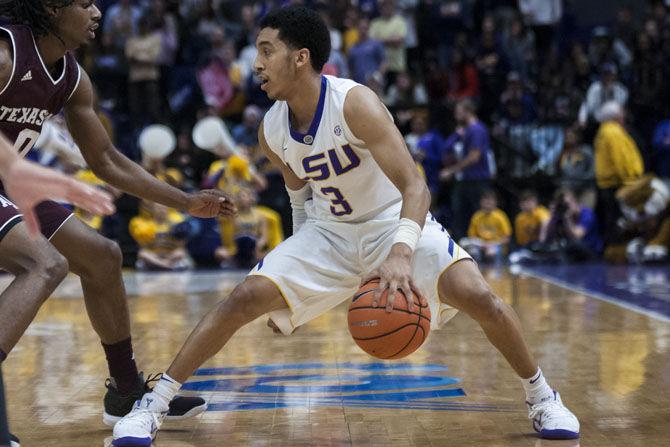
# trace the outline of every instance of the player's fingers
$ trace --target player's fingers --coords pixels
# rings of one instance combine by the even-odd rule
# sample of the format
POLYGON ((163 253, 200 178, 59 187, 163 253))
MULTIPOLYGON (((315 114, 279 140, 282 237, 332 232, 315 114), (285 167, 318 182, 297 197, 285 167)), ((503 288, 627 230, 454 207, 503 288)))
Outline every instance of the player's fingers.
POLYGON ((389 289, 387 297, 386 306, 386 312, 391 312, 393 309, 393 305, 395 301, 396 297, 396 293, 398 289, 398 282, 395 280, 391 280, 389 284, 389 289))
POLYGON ((368 282, 374 279, 378 279, 379 277, 377 270, 373 270, 373 271, 363 277, 362 278, 359 287, 361 287, 367 283, 368 282))
POLYGON ((68 201, 74 204, 78 207, 82 208, 94 214, 101 214, 108 215, 114 213, 115 211, 111 195, 103 191, 93 188, 85 187, 87 188, 73 187, 68 193, 66 197, 68 201))
POLYGON ((382 295, 387 288, 388 288, 388 283, 385 279, 381 278, 380 277, 380 282, 378 287, 373 295, 373 304, 372 302, 373 307, 378 307, 382 297, 382 295))
POLYGON ((409 282, 410 286, 414 294, 419 298, 419 302, 420 302, 422 306, 424 306, 428 305, 428 303, 427 299, 418 286, 412 281, 409 282))
POLYGON ((412 290, 408 281, 404 281, 400 286, 400 289, 404 296, 407 302, 407 307, 410 312, 414 312, 415 308, 414 303, 413 294, 412 290))

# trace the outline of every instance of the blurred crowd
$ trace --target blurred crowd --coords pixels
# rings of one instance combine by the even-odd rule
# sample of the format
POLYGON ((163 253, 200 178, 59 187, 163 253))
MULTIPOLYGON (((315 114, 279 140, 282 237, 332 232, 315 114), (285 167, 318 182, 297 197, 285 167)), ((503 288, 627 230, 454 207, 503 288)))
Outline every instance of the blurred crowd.
MULTIPOLYGON (((620 2, 613 20, 582 26, 577 19, 578 0, 307 0, 303 1, 169 0, 97 0, 103 15, 102 31, 94 44, 77 55, 97 88, 98 111, 117 146, 156 175, 186 191, 207 186, 225 189, 237 198, 241 213, 235 221, 190 219, 174 211, 119 195, 116 217, 80 216, 122 245, 127 263, 145 269, 182 269, 197 266, 248 267, 290 233, 290 207, 279 175, 259 152, 256 131, 263 114, 271 105, 253 71, 257 22, 268 10, 289 3, 303 3, 318 10, 329 26, 333 50, 323 74, 348 77, 373 89, 389 108, 433 194, 432 213, 482 262, 574 262, 603 258, 613 262, 657 262, 667 260, 670 235, 670 0, 620 2), (200 119, 213 116, 224 120, 236 147, 205 151, 194 143, 191 131, 200 119), (137 140, 146 125, 166 124, 176 135, 174 151, 161 158, 144 157, 137 140)), ((92 182, 98 181, 84 166, 61 158, 52 161, 92 182)))

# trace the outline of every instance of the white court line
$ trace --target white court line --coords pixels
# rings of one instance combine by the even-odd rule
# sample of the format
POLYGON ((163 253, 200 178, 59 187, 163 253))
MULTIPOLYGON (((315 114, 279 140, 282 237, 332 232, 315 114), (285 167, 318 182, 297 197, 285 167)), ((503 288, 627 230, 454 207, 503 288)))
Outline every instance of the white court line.
POLYGON ((663 322, 670 323, 670 317, 658 312, 649 310, 632 304, 624 300, 617 299, 600 292, 592 291, 549 276, 544 274, 531 271, 521 265, 518 271, 521 274, 545 281, 556 286, 564 288, 573 292, 579 293, 589 297, 616 305, 620 307, 646 316, 663 322))

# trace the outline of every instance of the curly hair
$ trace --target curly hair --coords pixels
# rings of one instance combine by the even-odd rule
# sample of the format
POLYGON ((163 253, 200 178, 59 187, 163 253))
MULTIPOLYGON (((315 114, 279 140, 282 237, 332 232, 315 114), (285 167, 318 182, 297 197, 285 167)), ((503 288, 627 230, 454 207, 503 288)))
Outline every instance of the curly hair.
POLYGON ((307 48, 310 53, 311 64, 315 71, 320 72, 330 56, 331 46, 329 29, 317 12, 302 6, 288 6, 270 12, 260 21, 260 28, 270 28, 279 30, 278 38, 293 49, 307 48))
POLYGON ((35 36, 40 37, 47 35, 52 31, 52 21, 48 11, 51 9, 60 9, 68 6, 74 2, 74 0, 0 0, 0 16, 14 24, 20 24, 28 26, 32 31, 35 36))

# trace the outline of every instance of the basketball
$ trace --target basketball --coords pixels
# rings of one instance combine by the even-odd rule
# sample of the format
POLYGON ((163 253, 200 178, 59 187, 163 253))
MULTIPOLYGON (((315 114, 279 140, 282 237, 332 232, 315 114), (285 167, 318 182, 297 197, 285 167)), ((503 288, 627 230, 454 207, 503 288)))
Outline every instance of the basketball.
POLYGON ((397 291, 393 311, 388 313, 385 308, 386 298, 389 291, 385 291, 377 307, 373 307, 373 296, 379 285, 379 279, 373 279, 362 286, 355 294, 349 308, 348 315, 348 325, 350 333, 358 346, 371 356, 382 359, 398 359, 408 356, 421 346, 429 334, 431 317, 429 305, 421 305, 418 297, 413 294, 415 308, 413 312, 408 311, 407 301, 402 292, 397 291))

